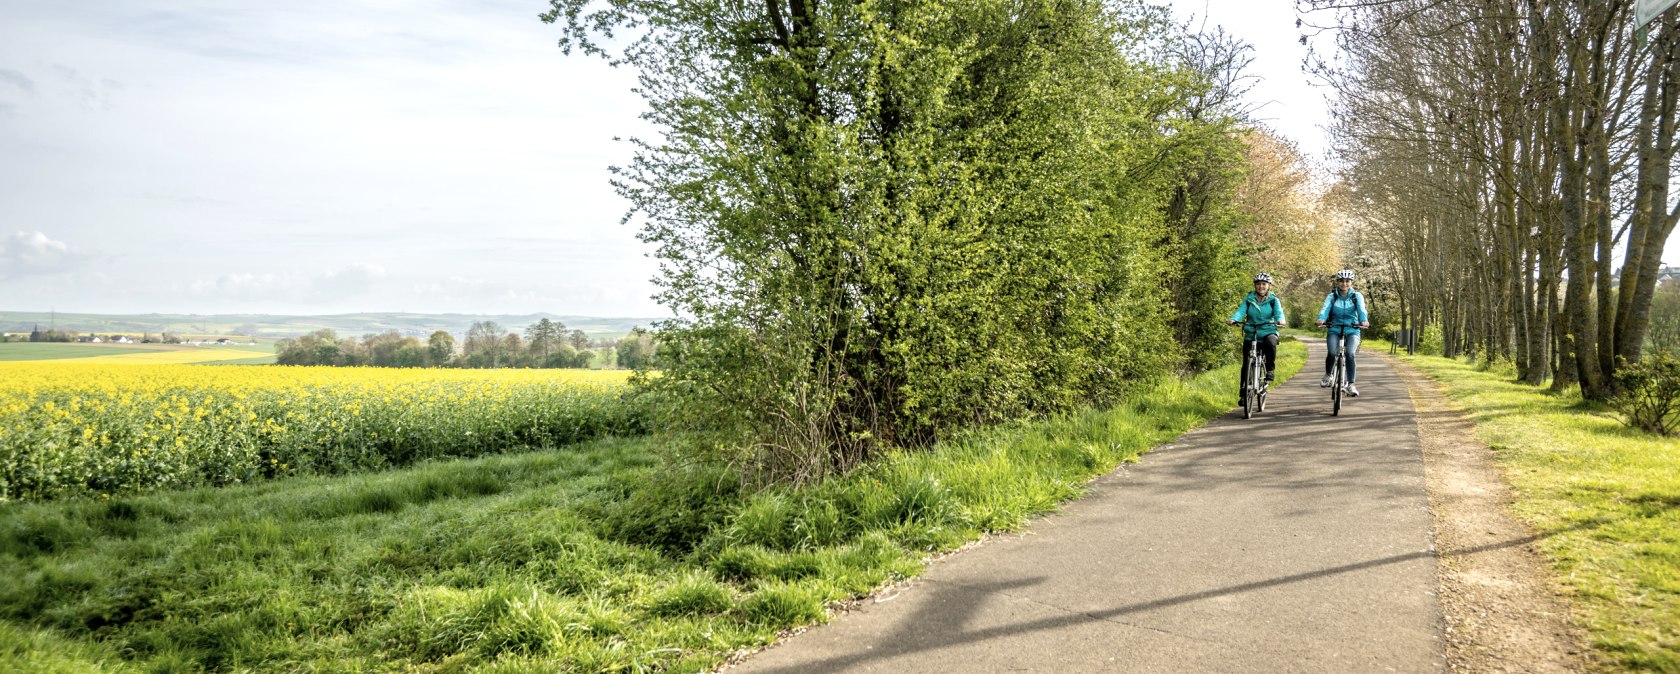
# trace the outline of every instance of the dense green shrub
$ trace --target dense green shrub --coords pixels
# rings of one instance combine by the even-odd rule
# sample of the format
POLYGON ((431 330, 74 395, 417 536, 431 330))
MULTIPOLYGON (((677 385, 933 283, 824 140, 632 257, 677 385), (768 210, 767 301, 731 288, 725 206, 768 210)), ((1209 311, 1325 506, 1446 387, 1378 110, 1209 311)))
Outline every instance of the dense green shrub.
POLYGON ((1648 356, 1636 363, 1625 365, 1618 371, 1619 394, 1611 400, 1614 407, 1624 414, 1629 425, 1660 435, 1671 436, 1680 430, 1680 356, 1659 352, 1648 356))
POLYGON ((1420 335, 1417 348, 1419 354, 1442 356, 1445 342, 1442 329, 1439 323, 1430 323, 1425 326, 1420 335))
POLYGON ((660 299, 682 318, 660 326, 660 377, 649 378, 671 428, 711 434, 704 456, 742 467, 748 475, 799 483, 856 467, 893 447, 925 447, 972 427, 1113 403, 1138 382, 1228 358, 1220 317, 1234 306, 1244 279, 1231 216, 1220 209, 1242 155, 1227 92, 1215 84, 1242 52, 1228 43, 1184 41, 1161 10, 1133 0, 1022 3, 1005 0, 918 0, 890 3, 808 3, 766 14, 717 0, 553 0, 547 19, 564 25, 563 46, 611 55, 640 70, 659 142, 642 143, 617 183, 665 265, 660 299), (622 28, 632 38, 604 39, 622 28))

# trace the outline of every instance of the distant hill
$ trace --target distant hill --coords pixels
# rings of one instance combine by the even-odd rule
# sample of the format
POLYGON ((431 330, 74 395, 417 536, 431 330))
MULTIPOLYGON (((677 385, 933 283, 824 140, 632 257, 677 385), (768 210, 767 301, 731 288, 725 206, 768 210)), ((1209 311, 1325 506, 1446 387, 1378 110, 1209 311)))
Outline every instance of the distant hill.
POLYGON ((342 337, 396 330, 404 334, 423 338, 440 329, 462 336, 474 322, 490 320, 510 331, 519 331, 543 318, 562 323, 569 329, 581 330, 593 339, 615 339, 629 333, 635 326, 650 327, 656 318, 611 318, 547 314, 501 315, 391 313, 373 313, 297 316, 257 314, 143 314, 131 315, 0 311, 0 333, 28 332, 38 325, 44 330, 50 326, 82 333, 173 333, 198 336, 222 336, 243 335, 272 338, 294 337, 325 328, 332 329, 342 337))

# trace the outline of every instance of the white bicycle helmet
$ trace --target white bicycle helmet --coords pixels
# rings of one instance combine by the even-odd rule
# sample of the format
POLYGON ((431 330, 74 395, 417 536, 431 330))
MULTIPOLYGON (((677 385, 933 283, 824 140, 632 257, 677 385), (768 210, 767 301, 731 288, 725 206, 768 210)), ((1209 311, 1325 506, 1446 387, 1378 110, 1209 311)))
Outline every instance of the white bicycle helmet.
POLYGON ((1355 276, 1355 272, 1350 269, 1343 269, 1334 276, 1337 281, 1344 279, 1353 280, 1355 276))
POLYGON ((1253 280, 1255 283, 1262 282, 1273 283, 1273 278, 1271 274, 1262 272, 1256 275, 1253 280))

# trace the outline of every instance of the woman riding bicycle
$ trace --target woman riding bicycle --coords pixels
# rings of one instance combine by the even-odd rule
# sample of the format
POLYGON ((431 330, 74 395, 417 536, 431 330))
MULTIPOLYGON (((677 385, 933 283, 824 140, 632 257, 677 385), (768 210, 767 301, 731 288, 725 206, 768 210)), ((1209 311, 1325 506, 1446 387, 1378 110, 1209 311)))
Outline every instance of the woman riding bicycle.
POLYGON ((1342 352, 1346 353, 1346 394, 1356 397, 1360 394, 1354 384, 1356 377, 1356 356, 1361 338, 1361 329, 1369 327, 1369 316, 1363 295, 1352 288, 1355 273, 1350 269, 1343 269, 1336 274, 1335 289, 1327 296, 1316 320, 1318 327, 1328 327, 1326 340, 1328 351, 1325 363, 1325 374, 1320 384, 1321 388, 1330 388, 1337 353, 1342 352))
MULTIPOLYGON (((1277 345, 1279 341, 1277 326, 1285 323, 1285 317, 1282 302, 1277 296, 1269 292, 1272 276, 1267 273, 1259 273, 1254 278, 1254 290, 1246 295, 1228 322, 1233 325, 1243 323, 1244 341, 1241 354, 1246 354, 1253 343, 1258 340, 1261 354, 1265 362, 1265 382, 1273 382, 1275 366, 1277 345)), ((1247 381, 1247 368, 1250 364, 1244 363, 1244 381, 1247 381)))

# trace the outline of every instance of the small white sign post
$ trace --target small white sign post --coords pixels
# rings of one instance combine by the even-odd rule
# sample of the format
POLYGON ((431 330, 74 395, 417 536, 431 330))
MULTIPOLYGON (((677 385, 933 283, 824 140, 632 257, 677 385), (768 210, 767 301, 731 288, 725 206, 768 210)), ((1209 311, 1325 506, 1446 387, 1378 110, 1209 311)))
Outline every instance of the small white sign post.
POLYGON ((1642 28, 1680 0, 1636 0, 1636 26, 1642 28))

